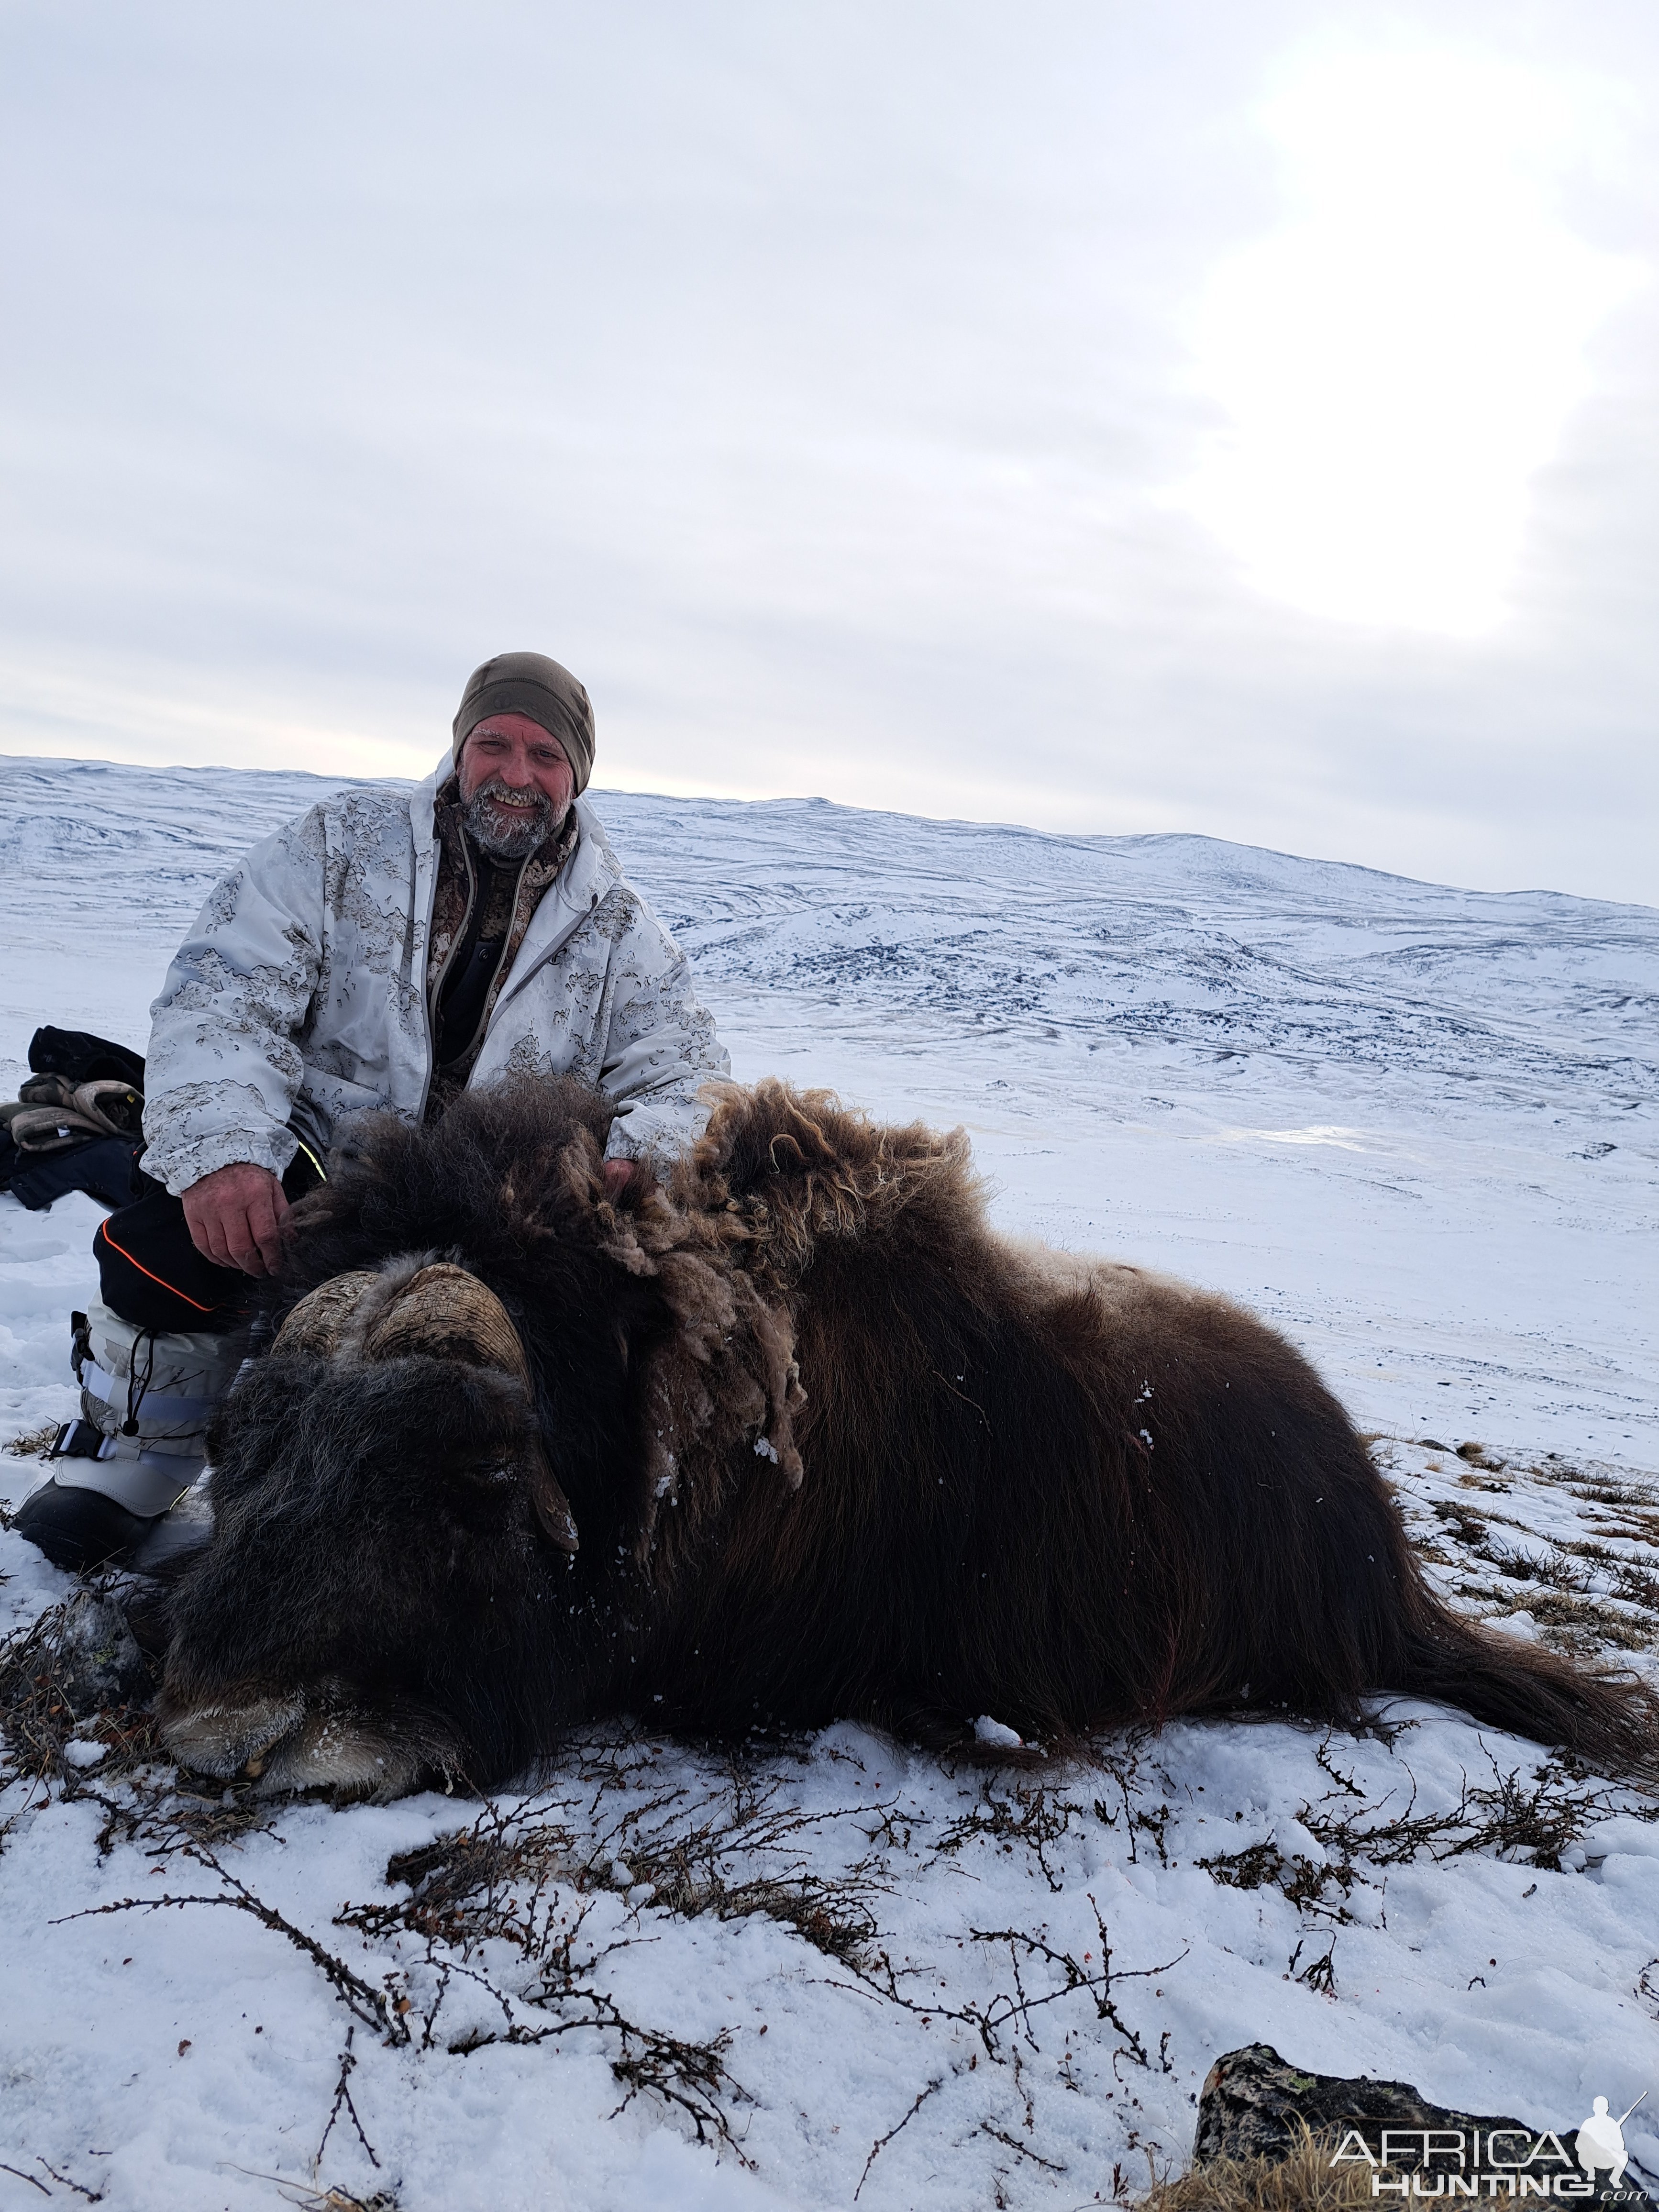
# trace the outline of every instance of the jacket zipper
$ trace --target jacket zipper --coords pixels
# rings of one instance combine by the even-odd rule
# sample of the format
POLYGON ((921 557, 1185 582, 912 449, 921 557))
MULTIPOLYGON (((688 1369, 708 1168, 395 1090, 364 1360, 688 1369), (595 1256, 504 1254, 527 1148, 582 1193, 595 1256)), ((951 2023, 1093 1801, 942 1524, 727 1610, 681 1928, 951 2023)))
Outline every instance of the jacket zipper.
MULTIPOLYGON (((421 1118, 423 1124, 426 1103, 437 1069, 434 1010, 441 999, 442 987, 457 948, 466 938, 479 888, 469 841, 463 831, 461 842, 467 872, 468 899, 461 924, 447 951, 437 973, 425 995, 428 1055, 427 1081, 421 1108, 421 1118)), ((489 1003, 502 970, 516 921, 525 875, 535 853, 525 856, 516 873, 508 916, 508 927, 484 995, 483 1010, 472 1035, 455 1057, 460 1060, 485 1037, 495 1008, 489 1003)), ((434 858, 434 902, 436 871, 441 864, 441 843, 439 840, 434 858)))
MULTIPOLYGON (((495 1009, 490 1001, 501 973, 516 923, 519 901, 521 896, 524 878, 531 861, 536 856, 532 853, 521 863, 515 879, 508 920, 508 929, 503 939, 500 953, 485 993, 477 1025, 456 1059, 461 1059, 486 1036, 495 1009)), ((470 848, 467 853, 470 881, 473 872, 470 848)), ((551 890, 554 885, 550 883, 545 889, 551 890)), ((471 917, 469 903, 468 921, 471 917)), ((449 956, 446 955, 446 969, 449 956)))
MULTIPOLYGON (((580 926, 592 915, 616 886, 614 880, 603 892, 597 890, 590 892, 586 905, 574 912, 567 927, 544 947, 531 968, 527 969, 508 992, 504 992, 495 1010, 496 1013, 524 988, 538 972, 559 954, 580 926)), ((549 886, 550 896, 555 886, 549 886)))
MULTIPOLYGON (((457 945, 465 935, 465 923, 471 915, 472 902, 476 895, 476 879, 469 845, 463 832, 462 847, 468 876, 468 900, 461 929, 451 940, 434 978, 423 981, 422 998, 425 1015, 426 1053, 425 1078, 416 1117, 416 1127, 423 1127, 433 1081, 437 1071, 434 1009, 457 945)), ((435 909, 435 896, 444 848, 434 823, 432 863, 432 897, 427 915, 428 941, 432 912, 435 909)))
MULTIPOLYGON (((433 1012, 455 950, 465 933, 465 917, 462 928, 450 945, 430 988, 423 991, 427 1042, 425 1080, 416 1119, 417 1126, 423 1126, 433 1080, 436 1073, 435 1040, 433 1012)), ((555 957, 580 923, 591 915, 616 887, 618 878, 613 877, 611 882, 590 893, 586 908, 575 913, 569 925, 538 957, 534 966, 520 979, 520 988, 555 957)), ((470 918, 472 901, 477 892, 470 843, 463 832, 462 845, 468 873, 469 896, 465 918, 470 918)), ((429 929, 442 854, 442 844, 434 827, 433 840, 433 895, 427 918, 429 929)), ((518 893, 522 888, 523 875, 532 854, 521 865, 514 891, 513 915, 516 919, 518 893)), ((548 886, 546 895, 551 895, 557 888, 558 878, 548 886)), ((500 1010, 500 1003, 490 1011, 491 1019, 500 1010)), ((574 849, 566 865, 569 866, 575 857, 574 849)), ((492 975, 490 988, 494 990, 496 976, 492 975)), ((484 1034, 487 1038, 489 1024, 485 1023, 484 1034)), ((578 850, 580 840, 579 829, 578 850)))

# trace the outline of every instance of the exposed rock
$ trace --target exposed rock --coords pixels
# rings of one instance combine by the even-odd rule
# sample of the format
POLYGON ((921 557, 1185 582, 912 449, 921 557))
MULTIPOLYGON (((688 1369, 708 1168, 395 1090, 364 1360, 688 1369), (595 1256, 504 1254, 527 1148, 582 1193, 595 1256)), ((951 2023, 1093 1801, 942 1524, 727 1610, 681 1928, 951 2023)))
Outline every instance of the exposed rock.
MULTIPOLYGON (((1411 2084, 1361 2077, 1324 2076, 1292 2068, 1271 2046, 1259 2044, 1224 2054, 1211 2068, 1201 2093, 1194 2151, 1194 2166, 1223 2158, 1283 2160, 1297 2145, 1298 2121, 1317 2137, 1330 2138, 1356 2120, 1379 2123, 1402 2129, 1480 2130, 1483 2140, 1493 2130, 1511 2130, 1534 2142, 1541 2130, 1510 2116, 1473 2114, 1433 2106, 1411 2084)), ((1605 2171, 1598 2173, 1594 2194, 1576 2197, 1577 2203, 1651 2203, 1629 2172, 1615 2191, 1605 2171)), ((1553 2130, 1569 2160, 1577 2159, 1577 2126, 1553 2130)))
POLYGON ((139 1647, 120 1609, 107 1600, 82 1590, 66 1605, 59 1643, 59 1680, 64 1697, 77 1715, 87 1715, 120 1705, 143 1696, 149 1688, 149 1675, 139 1647))

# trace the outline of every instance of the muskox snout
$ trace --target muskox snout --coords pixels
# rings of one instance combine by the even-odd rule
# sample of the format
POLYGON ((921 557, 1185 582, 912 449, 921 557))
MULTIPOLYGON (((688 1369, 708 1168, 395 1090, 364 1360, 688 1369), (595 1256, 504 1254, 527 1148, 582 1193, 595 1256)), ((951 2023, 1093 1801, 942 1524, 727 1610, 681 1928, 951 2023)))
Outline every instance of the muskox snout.
POLYGON ((535 1382, 512 1320, 489 1287, 457 1264, 423 1257, 331 1279, 293 1306, 268 1357, 254 1362, 224 1405, 216 1432, 213 1537, 182 1573, 172 1602, 173 1632, 159 1720, 164 1743, 183 1765, 223 1782, 251 1782, 262 1794, 323 1790, 337 1800, 392 1798, 430 1778, 452 1785, 468 1767, 471 1722, 453 1708, 453 1682, 466 1653, 495 1644, 549 1571, 547 1542, 574 1553, 578 1532, 540 1431, 535 1382))

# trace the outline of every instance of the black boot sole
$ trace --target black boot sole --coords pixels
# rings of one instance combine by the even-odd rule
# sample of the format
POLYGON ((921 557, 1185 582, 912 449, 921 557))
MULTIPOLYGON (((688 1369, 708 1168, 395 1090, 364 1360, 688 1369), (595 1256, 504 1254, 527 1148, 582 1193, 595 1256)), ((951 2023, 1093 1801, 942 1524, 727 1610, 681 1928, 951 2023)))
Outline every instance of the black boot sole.
POLYGON ((154 1527, 154 1517, 136 1515, 101 1492, 86 1488, 60 1486, 54 1477, 25 1500, 13 1518, 13 1528, 39 1547, 52 1564, 72 1573, 123 1564, 154 1527))

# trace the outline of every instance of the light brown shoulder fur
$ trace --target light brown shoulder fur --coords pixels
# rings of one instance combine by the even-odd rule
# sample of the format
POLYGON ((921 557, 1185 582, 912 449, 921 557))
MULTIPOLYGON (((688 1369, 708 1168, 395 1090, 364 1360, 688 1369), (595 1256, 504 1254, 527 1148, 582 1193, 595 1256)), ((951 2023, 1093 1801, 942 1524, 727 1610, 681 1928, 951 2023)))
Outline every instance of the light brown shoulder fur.
POLYGON ((934 1234, 945 1230, 952 1240, 985 1231, 984 1185, 970 1165, 969 1140, 962 1128, 942 1133, 919 1122, 898 1127, 878 1124, 863 1112, 845 1108, 830 1091, 798 1091, 775 1078, 749 1087, 720 1086, 707 1133, 677 1172, 670 1190, 678 1204, 720 1215, 750 1273, 772 1273, 782 1284, 794 1283, 811 1266, 820 1243, 880 1237, 908 1214, 934 1234))

